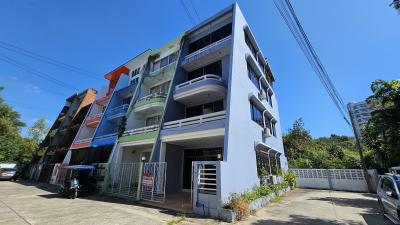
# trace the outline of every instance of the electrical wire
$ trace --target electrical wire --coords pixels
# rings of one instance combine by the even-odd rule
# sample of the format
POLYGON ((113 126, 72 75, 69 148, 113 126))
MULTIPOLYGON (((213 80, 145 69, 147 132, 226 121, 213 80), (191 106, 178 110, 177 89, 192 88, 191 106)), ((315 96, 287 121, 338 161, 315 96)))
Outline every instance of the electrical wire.
POLYGON ((0 60, 1 60, 12 65, 17 67, 29 73, 30 74, 34 75, 50 82, 66 89, 75 90, 75 87, 69 84, 55 78, 54 78, 47 74, 39 71, 31 67, 18 62, 15 60, 2 54, 0 54, 0 60))
POLYGON ((193 25, 197 24, 196 23, 190 12, 187 7, 183 0, 180 0, 180 2, 182 6, 183 7, 186 14, 188 18, 193 25))
POLYGON ((102 80, 99 76, 93 74, 96 74, 94 73, 89 71, 60 61, 49 57, 48 56, 44 56, 26 49, 0 40, 0 48, 2 48, 8 51, 22 55, 44 63, 46 63, 69 71, 74 72, 81 75, 85 75, 85 77, 87 77, 95 79, 102 80))
POLYGON ((280 15, 283 19, 288 27, 299 46, 305 56, 319 79, 327 92, 330 98, 341 115, 348 125, 351 126, 351 124, 347 113, 347 109, 341 96, 339 92, 333 83, 327 71, 323 65, 321 61, 307 36, 295 12, 293 7, 290 2, 290 0, 273 0, 274 4, 278 10, 280 15))

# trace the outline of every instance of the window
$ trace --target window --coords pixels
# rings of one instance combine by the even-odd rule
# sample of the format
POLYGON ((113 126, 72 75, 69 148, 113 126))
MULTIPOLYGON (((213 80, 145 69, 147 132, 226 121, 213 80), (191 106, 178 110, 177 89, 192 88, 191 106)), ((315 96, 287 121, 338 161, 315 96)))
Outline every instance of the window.
POLYGON ((232 23, 231 23, 227 25, 226 25, 211 33, 189 44, 189 54, 190 54, 199 50, 211 44, 212 43, 216 42, 232 34, 232 23))
POLYGON ((176 61, 178 56, 178 52, 175 52, 154 62, 153 63, 151 71, 153 71, 152 72, 162 68, 176 61))
POLYGON ((156 86, 150 88, 150 94, 164 94, 168 93, 169 88, 170 84, 170 81, 166 82, 156 86))
POLYGON ((146 126, 148 126, 159 125, 159 124, 161 120, 161 115, 156 115, 158 116, 154 116, 146 118, 146 126))
POLYGON ((207 74, 211 74, 215 75, 222 76, 222 65, 221 61, 217 61, 217 62, 212 63, 201 68, 195 70, 188 73, 188 80, 192 80, 196 78, 200 77, 207 74))
POLYGON ((139 79, 139 77, 138 77, 131 79, 130 82, 131 85, 136 84, 138 83, 139 79))
POLYGON ((263 115, 262 111, 255 106, 251 101, 250 103, 251 115, 251 119, 262 127, 264 127, 263 119, 263 115))
POLYGON ((384 178, 382 182, 381 187, 384 191, 388 191, 395 192, 395 190, 393 182, 388 178, 384 178))
POLYGON ((122 104, 125 105, 126 104, 130 104, 132 97, 128 97, 130 98, 125 98, 122 100, 122 104))
POLYGON ((220 100, 218 101, 217 101, 201 105, 190 107, 186 108, 186 118, 203 115, 205 114, 212 113, 216 112, 223 111, 223 102, 224 101, 220 100))
POLYGON ((248 36, 247 32, 244 32, 245 36, 245 41, 250 50, 253 55, 256 60, 257 58, 257 53, 256 49, 251 41, 249 36, 248 36))
POLYGON ((248 76, 249 78, 252 82, 257 88, 258 90, 260 87, 259 79, 257 75, 249 63, 247 63, 248 76))
POLYGON ((135 77, 134 76, 140 73, 140 69, 142 68, 139 67, 137 68, 133 70, 132 69, 131 76, 131 77, 135 77))

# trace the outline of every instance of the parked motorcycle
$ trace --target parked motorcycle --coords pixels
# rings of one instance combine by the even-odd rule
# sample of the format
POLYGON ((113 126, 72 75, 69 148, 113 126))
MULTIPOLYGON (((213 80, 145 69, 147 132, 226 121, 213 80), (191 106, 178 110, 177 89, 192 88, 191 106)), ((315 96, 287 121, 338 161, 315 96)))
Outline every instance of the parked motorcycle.
POLYGON ((66 179, 64 183, 60 188, 60 193, 67 197, 71 199, 74 199, 78 197, 79 187, 80 189, 79 180, 76 178, 72 178, 74 179, 67 180, 66 179))

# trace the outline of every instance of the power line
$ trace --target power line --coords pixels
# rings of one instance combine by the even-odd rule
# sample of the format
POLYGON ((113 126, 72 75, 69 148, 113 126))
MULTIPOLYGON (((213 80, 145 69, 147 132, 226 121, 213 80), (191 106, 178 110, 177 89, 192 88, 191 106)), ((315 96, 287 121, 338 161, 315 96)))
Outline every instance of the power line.
POLYGON ((76 88, 71 85, 62 81, 52 77, 49 75, 39 71, 31 67, 18 62, 15 60, 11 58, 4 55, 0 54, 0 60, 1 60, 17 67, 29 73, 30 74, 37 76, 43 79, 53 83, 57 85, 66 89, 70 89, 73 90, 76 88))
POLYGON ((274 3, 280 15, 283 19, 288 27, 303 53, 306 57, 314 71, 324 87, 335 106, 338 110, 341 115, 348 125, 351 126, 348 118, 347 109, 338 91, 334 85, 328 73, 322 63, 320 59, 315 51, 304 30, 289 0, 274 0, 274 3))
POLYGON ((5 42, 0 40, 0 48, 28 57, 38 61, 52 65, 66 70, 74 72, 81 75, 84 75, 90 78, 97 79, 102 79, 95 75, 94 76, 95 73, 89 71, 60 61, 46 56, 41 55, 18 46, 5 42))
POLYGON ((194 11, 198 21, 200 21, 200 18, 197 10, 196 9, 196 8, 192 0, 190 0, 190 3, 193 9, 193 11, 194 11))
POLYGON ((180 0, 180 2, 182 6, 183 7, 186 14, 192 24, 195 25, 196 23, 190 12, 187 7, 183 0, 180 0))

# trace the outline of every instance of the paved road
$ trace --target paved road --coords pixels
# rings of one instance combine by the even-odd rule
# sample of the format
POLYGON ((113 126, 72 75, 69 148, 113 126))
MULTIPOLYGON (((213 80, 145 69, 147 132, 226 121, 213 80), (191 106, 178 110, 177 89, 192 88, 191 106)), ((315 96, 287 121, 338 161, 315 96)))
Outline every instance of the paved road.
POLYGON ((368 194, 334 191, 303 189, 298 189, 289 193, 279 202, 270 204, 257 212, 255 216, 252 216, 245 221, 238 224, 255 224, 278 225, 284 225, 288 224, 297 225, 334 225, 338 224, 357 225, 387 225, 391 224, 388 220, 378 213, 378 206, 375 195, 368 194))
MULTIPOLYGON (((72 199, 61 198, 59 194, 55 193, 56 189, 49 189, 46 184, 27 182, 19 182, 19 183, 4 181, 0 181, 0 224, 9 225, 19 224, 23 225, 30 224, 40 225, 53 224, 82 224, 86 225, 95 224, 138 224, 142 225, 165 224, 174 220, 178 219, 178 215, 170 211, 138 205, 129 204, 128 202, 104 197, 96 197, 72 199)), ((193 218, 189 218, 180 224, 186 224, 190 225, 197 224, 214 224, 219 222, 209 219, 193 218)))
MULTIPOLYGON (((17 224, 106 224, 142 224, 140 225, 166 224, 178 218, 176 214, 169 211, 138 205, 134 205, 123 201, 102 197, 79 198, 74 200, 62 198, 44 184, 28 182, 14 182, 0 181, 0 224, 12 225, 17 224)), ((307 225, 343 224, 356 225, 366 224, 371 225, 387 225, 392 224, 378 213, 376 200, 373 195, 347 192, 334 192, 319 190, 312 190, 298 189, 289 193, 277 203, 271 203, 246 220, 237 224, 257 224, 278 225, 291 224, 298 225, 302 224, 307 225)), ((189 217, 184 221, 179 225, 208 224, 226 224, 215 220, 189 217)))

